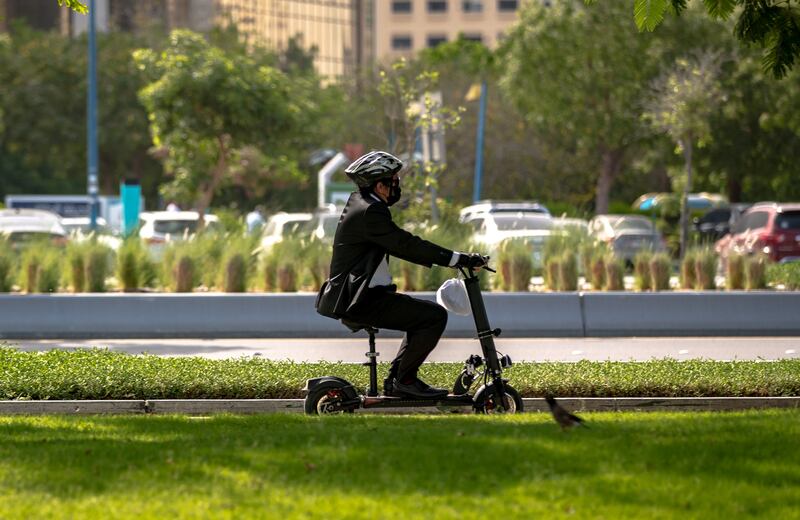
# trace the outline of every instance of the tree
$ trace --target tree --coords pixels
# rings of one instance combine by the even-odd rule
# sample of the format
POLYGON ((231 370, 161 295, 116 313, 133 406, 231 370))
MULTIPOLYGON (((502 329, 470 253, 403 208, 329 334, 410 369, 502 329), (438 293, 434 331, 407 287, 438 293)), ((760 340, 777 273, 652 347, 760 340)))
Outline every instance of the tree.
POLYGON ((88 13, 88 9, 87 5, 83 3, 79 0, 58 0, 59 6, 65 6, 79 13, 84 14, 88 13))
POLYGON ((196 209, 202 215, 223 183, 230 174, 229 167, 235 154, 247 147, 254 147, 269 155, 280 145, 287 135, 293 135, 300 107, 289 94, 289 85, 285 75, 273 67, 259 64, 247 55, 229 54, 207 42, 202 36, 184 29, 171 32, 168 46, 161 54, 147 48, 134 52, 134 61, 153 81, 140 91, 140 98, 148 113, 153 144, 160 152, 168 171, 174 175, 173 181, 164 187, 164 194, 194 203, 196 209))
MULTIPOLYGON (((764 68, 772 73, 775 78, 782 78, 793 67, 795 59, 800 53, 800 13, 797 0, 703 0, 708 13, 712 18, 726 20, 738 11, 738 16, 734 32, 737 38, 744 43, 753 43, 766 48, 762 61, 764 68)), ((641 30, 652 31, 661 24, 668 10, 680 15, 687 7, 688 0, 634 0, 634 16, 637 26, 641 30)), ((597 0, 586 0, 586 4, 593 4, 597 0)))
MULTIPOLYGON (((86 191, 86 37, 70 38, 51 32, 39 32, 15 23, 8 36, 0 42, 0 110, 3 122, 0 126, 0 195, 7 193, 81 193, 86 191)), ((132 63, 131 52, 142 45, 142 40, 131 34, 110 33, 98 35, 98 134, 101 194, 117 194, 121 179, 132 176, 140 179, 146 199, 154 202, 162 175, 162 167, 147 154, 150 145, 147 116, 137 97, 137 90, 145 84, 141 73, 132 63)))
POLYGON ((692 152, 695 144, 702 148, 711 137, 710 116, 723 99, 718 79, 720 64, 720 57, 712 52, 704 52, 690 58, 679 58, 673 69, 664 74, 653 83, 654 92, 644 116, 658 130, 667 133, 677 144, 677 151, 684 156, 686 176, 682 183, 680 239, 680 255, 682 259, 686 251, 688 235, 688 195, 692 189, 692 152))
POLYGON ((632 101, 639 97, 642 85, 656 75, 660 62, 641 58, 650 54, 652 37, 638 33, 620 4, 613 2, 604 2, 590 9, 585 8, 580 1, 566 1, 549 7, 533 1, 521 10, 519 23, 511 31, 502 50, 507 57, 507 66, 501 82, 506 94, 531 124, 540 130, 561 135, 575 143, 577 153, 593 155, 598 166, 595 176, 595 212, 607 213, 612 184, 625 165, 626 156, 643 136, 638 107, 632 101))

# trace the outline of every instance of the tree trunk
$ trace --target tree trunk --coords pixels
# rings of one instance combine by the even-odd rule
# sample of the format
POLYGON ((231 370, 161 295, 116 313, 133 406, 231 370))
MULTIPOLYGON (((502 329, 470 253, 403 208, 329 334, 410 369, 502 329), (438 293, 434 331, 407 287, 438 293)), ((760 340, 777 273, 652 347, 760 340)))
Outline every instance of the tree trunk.
POLYGON ((623 154, 623 149, 605 150, 602 155, 602 167, 596 185, 596 189, 595 210, 596 214, 604 214, 608 213, 611 187, 614 179, 618 173, 621 165, 623 154))
POLYGON ((688 196, 692 188, 692 139, 690 137, 679 141, 684 151, 685 164, 687 176, 682 195, 681 202, 680 233, 680 258, 683 259, 688 246, 688 219, 689 215, 688 196))
POLYGON ((227 149, 224 136, 218 136, 219 152, 219 156, 217 164, 213 170, 210 180, 202 185, 196 208, 199 214, 198 230, 204 228, 205 223, 204 216, 206 210, 210 205, 227 168, 227 160, 226 162, 227 149))

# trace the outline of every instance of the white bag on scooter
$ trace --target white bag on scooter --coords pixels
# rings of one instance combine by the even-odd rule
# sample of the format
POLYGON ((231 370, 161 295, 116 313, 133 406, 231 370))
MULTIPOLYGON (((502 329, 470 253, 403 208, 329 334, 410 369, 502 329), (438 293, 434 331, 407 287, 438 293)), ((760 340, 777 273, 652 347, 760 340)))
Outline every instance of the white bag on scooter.
POLYGON ((437 291, 436 296, 437 303, 449 311, 459 315, 470 315, 471 309, 465 285, 463 280, 457 278, 453 278, 445 281, 437 291))

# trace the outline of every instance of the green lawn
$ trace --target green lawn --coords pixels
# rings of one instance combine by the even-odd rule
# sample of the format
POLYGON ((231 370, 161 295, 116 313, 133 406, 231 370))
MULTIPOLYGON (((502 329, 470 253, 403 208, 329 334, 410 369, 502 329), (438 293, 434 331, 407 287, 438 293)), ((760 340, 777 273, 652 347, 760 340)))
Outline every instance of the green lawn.
POLYGON ((315 418, 299 415, 211 416, 0 417, 0 519, 19 518, 370 518, 609 518, 800 518, 800 410, 774 410, 736 413, 585 413, 591 428, 562 433, 545 413, 503 417, 471 416, 346 416, 315 418))

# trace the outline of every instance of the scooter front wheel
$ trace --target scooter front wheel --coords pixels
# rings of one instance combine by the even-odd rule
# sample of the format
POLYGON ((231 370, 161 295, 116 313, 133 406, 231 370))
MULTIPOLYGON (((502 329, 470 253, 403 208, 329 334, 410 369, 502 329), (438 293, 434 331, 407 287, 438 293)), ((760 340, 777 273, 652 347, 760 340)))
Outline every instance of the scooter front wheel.
POLYGON ((505 385, 505 394, 509 405, 508 409, 504 409, 504 407, 495 403, 495 395, 490 383, 478 389, 473 399, 474 403, 473 408, 476 414, 508 414, 521 413, 523 410, 523 404, 522 399, 518 391, 508 384, 505 385))
POLYGON ((354 413, 353 408, 343 408, 342 404, 347 398, 347 394, 344 390, 344 386, 337 384, 321 384, 315 388, 306 396, 304 404, 304 410, 307 415, 325 415, 349 413, 354 413))

